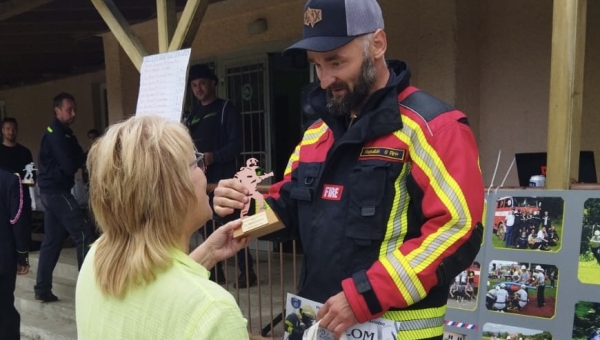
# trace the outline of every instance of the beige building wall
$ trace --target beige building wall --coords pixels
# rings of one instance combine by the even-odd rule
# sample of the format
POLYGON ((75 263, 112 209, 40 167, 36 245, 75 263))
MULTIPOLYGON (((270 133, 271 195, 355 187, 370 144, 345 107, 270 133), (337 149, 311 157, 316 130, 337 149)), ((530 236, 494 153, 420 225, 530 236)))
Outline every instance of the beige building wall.
MULTIPOLYGON (((388 42, 388 59, 402 58, 411 66, 413 84, 461 109, 467 114, 478 139, 481 153, 481 164, 486 184, 490 183, 498 151, 502 149, 502 158, 496 180, 497 185, 507 170, 515 152, 546 151, 552 17, 552 0, 528 0, 497 2, 470 0, 379 0, 384 12, 388 42)), ((210 5, 192 47, 192 62, 212 60, 217 62, 269 52, 279 52, 301 36, 304 0, 228 0, 210 5), (267 19, 268 31, 255 35, 247 33, 247 25, 257 19, 267 19)), ((93 84, 103 82, 103 72, 25 88, 0 92, 0 100, 5 100, 9 114, 26 112, 35 122, 22 124, 22 136, 28 128, 38 132, 48 123, 43 109, 53 94, 63 89, 74 92, 80 103, 80 119, 74 127, 81 139, 91 124, 85 123, 84 112, 98 111, 92 97, 93 84)), ((593 149, 600 160, 600 135, 596 132, 600 121, 600 65, 600 44, 594 43, 600 34, 600 22, 592 19, 600 16, 600 2, 588 1, 587 34, 582 137, 582 149, 593 149)), ((109 122, 116 122, 135 112, 140 75, 111 34, 107 32, 104 36, 109 122)), ((158 53, 156 24, 155 20, 133 26, 149 54, 158 53)), ((505 185, 517 185, 516 167, 513 169, 505 185)), ((39 144, 39 136, 33 136, 32 141, 28 144, 39 144)))
MULTIPOLYGON (((481 62, 481 94, 480 149, 482 156, 482 169, 488 185, 493 173, 498 151, 502 149, 502 159, 499 166, 496 184, 500 181, 510 166, 511 156, 517 152, 531 152, 546 151, 549 100, 550 64, 552 20, 552 1, 523 0, 519 1, 486 2, 486 6, 482 6, 482 35, 480 44, 481 62)), ((598 42, 600 30, 600 1, 588 1, 585 68, 581 146, 582 150, 594 150, 596 159, 596 167, 600 170, 600 136, 597 132, 600 126, 600 59, 600 46, 598 42)), ((513 168, 506 185, 518 185, 516 167, 513 168)))
POLYGON ((42 136, 46 128, 54 117, 53 104, 53 98, 62 91, 70 93, 75 97, 77 104, 76 122, 71 126, 84 150, 90 146, 87 137, 87 130, 94 128, 99 128, 96 117, 100 115, 99 92, 99 85, 105 82, 104 71, 101 71, 40 84, 0 91, 0 100, 4 100, 7 116, 17 118, 19 125, 19 142, 30 149, 36 162, 42 136))

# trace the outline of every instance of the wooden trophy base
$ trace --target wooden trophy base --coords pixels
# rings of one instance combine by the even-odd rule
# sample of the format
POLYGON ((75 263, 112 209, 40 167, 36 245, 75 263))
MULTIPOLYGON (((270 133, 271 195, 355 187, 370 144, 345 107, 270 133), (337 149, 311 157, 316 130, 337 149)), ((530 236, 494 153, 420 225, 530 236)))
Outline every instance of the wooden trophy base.
POLYGON ((248 237, 248 236, 255 239, 284 228, 283 223, 278 218, 272 210, 265 210, 254 215, 246 217, 242 219, 242 226, 234 230, 234 238, 248 237))
POLYGON ((35 184, 34 180, 28 179, 30 180, 22 180, 22 184, 30 185, 34 185, 35 184))

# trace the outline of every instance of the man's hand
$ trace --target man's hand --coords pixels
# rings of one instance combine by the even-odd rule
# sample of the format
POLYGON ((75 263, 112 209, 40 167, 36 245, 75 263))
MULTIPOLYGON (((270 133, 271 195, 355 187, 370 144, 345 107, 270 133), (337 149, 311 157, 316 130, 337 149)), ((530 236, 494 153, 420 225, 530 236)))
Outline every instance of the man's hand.
POLYGON ((241 226, 241 220, 237 220, 228 223, 218 228, 199 246, 189 255, 193 260, 210 270, 217 263, 226 259, 236 254, 239 250, 244 248, 248 245, 249 239, 246 237, 238 239, 233 239, 233 233, 235 229, 241 226))
POLYGON ((213 207, 215 212, 222 217, 232 214, 235 209, 239 210, 243 209, 245 205, 249 200, 249 192, 237 179, 220 180, 214 191, 213 207))
POLYGON ((208 166, 213 165, 214 161, 213 153, 209 152, 205 152, 207 153, 204 153, 204 161, 207 167, 208 166))
POLYGON ((343 291, 328 299, 319 311, 317 315, 317 319, 320 320, 320 326, 334 333, 335 338, 338 339, 345 333, 348 328, 358 323, 358 321, 343 291))
POLYGON ((30 267, 29 265, 24 266, 22 265, 17 264, 17 275, 24 275, 28 274, 30 267))

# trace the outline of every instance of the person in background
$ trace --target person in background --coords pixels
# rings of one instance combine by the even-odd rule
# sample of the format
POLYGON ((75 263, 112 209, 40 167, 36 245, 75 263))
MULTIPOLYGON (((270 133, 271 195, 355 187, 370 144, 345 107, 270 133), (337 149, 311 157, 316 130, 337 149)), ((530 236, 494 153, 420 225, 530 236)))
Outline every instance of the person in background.
MULTIPOLYGON (((0 146, 0 167, 12 173, 16 173, 20 174, 20 178, 24 179, 26 175, 26 165, 33 163, 32 155, 29 149, 18 142, 18 123, 15 118, 7 117, 2 120, 2 143, 0 146)), ((35 171, 33 171, 33 184, 22 183, 23 193, 23 209, 21 215, 21 222, 26 230, 31 230, 32 199, 29 190, 30 185, 34 185, 37 177, 35 171)))
POLYGON ((29 260, 28 255, 30 239, 30 232, 28 226, 22 221, 22 214, 24 203, 24 194, 19 175, 0 168, 0 339, 5 340, 20 340, 20 316, 14 305, 14 293, 17 275, 26 275, 29 270, 29 260))
POLYGON ((204 155, 195 151, 191 138, 183 125, 152 116, 137 116, 112 126, 91 148, 87 164, 90 171, 90 205, 102 234, 92 247, 81 269, 76 288, 76 320, 79 340, 130 339, 198 339, 215 340, 248 339, 247 324, 233 296, 219 285, 209 280, 209 271, 216 263, 232 256, 249 243, 247 239, 233 240, 233 230, 241 225, 239 220, 223 225, 188 255, 190 236, 213 216, 207 195, 204 155))
MULTIPOLYGON (((98 130, 94 129, 90 129, 87 133, 87 137, 90 143, 90 147, 100 136, 100 132, 98 130)), ((89 182, 89 173, 85 164, 85 162, 81 168, 82 172, 82 180, 85 185, 88 186, 89 182)), ((84 152, 86 160, 89 150, 89 149, 85 153, 84 152)))
MULTIPOLYGON (((290 158, 283 180, 271 186, 266 203, 287 227, 264 238, 278 243, 300 237, 304 251, 303 260, 297 295, 323 304, 317 315, 321 326, 338 338, 351 326, 381 317, 400 322, 408 320, 394 336, 398 339, 442 339, 449 286, 457 275, 470 266, 481 246, 483 229, 484 193, 477 146, 466 116, 451 106, 410 85, 410 71, 403 61, 386 61, 387 40, 381 8, 376 0, 309 0, 304 7, 303 39, 288 49, 305 51, 314 66, 321 85, 309 93, 308 102, 320 118, 306 132, 290 158)), ((221 180, 215 190, 214 207, 217 214, 225 217, 249 202, 249 193, 238 180, 221 180)))
MULTIPOLYGON (((237 171, 236 160, 242 149, 242 142, 241 115, 231 101, 217 98, 216 91, 217 77, 205 64, 193 65, 190 69, 188 80, 194 96, 200 103, 185 121, 197 150, 205 154, 207 169, 206 176, 209 183, 217 184, 220 180, 233 178, 237 171)), ((235 286, 240 288, 244 288, 256 285, 257 277, 253 269, 253 260, 251 254, 243 249, 237 256, 240 273, 235 286)), ((213 222, 209 221, 205 228, 206 236, 210 236, 214 230, 224 223, 240 217, 239 213, 223 218, 213 214, 213 222)), ((225 283, 225 275, 219 262, 211 274, 211 279, 220 283, 225 283)), ((212 207, 213 192, 211 191, 209 195, 212 207)))
POLYGON ((60 93, 53 100, 54 111, 55 117, 47 128, 41 142, 38 165, 38 183, 41 201, 44 207, 44 235, 41 246, 36 284, 34 288, 36 299, 45 302, 51 302, 59 300, 52 292, 52 274, 61 252, 63 241, 68 233, 76 244, 78 265, 80 269, 89 248, 93 229, 88 220, 85 213, 71 193, 73 187, 75 174, 82 166, 85 161, 85 155, 74 134, 70 127, 75 121, 77 109, 75 99, 70 93, 60 93))

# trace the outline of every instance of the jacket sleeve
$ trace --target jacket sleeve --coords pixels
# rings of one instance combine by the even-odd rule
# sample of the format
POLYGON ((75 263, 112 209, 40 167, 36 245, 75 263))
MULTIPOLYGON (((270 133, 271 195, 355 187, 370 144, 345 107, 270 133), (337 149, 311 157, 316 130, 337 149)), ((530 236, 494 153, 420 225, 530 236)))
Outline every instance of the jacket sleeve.
POLYGON ((14 176, 14 179, 10 182, 9 191, 9 209, 10 223, 13 229, 13 236, 17 252, 17 259, 19 264, 24 266, 29 265, 28 252, 29 251, 30 235, 29 231, 22 218, 21 219, 24 201, 23 198, 24 196, 23 189, 18 176, 14 176))
POLYGON ((242 116, 232 102, 226 101, 224 105, 226 105, 225 109, 223 113, 224 137, 219 137, 225 139, 222 148, 214 151, 213 155, 215 163, 221 163, 234 161, 241 151, 243 142, 242 137, 242 116))
POLYGON ((406 123, 415 133, 409 145, 409 152, 412 162, 411 175, 422 193, 422 198, 420 203, 423 222, 420 236, 404 241, 399 248, 379 258, 366 273, 369 282, 375 294, 374 298, 368 293, 369 302, 357 291, 356 284, 352 278, 345 279, 342 284, 346 296, 359 322, 364 322, 378 317, 391 308, 406 308, 424 299, 433 287, 446 287, 455 276, 467 267, 474 259, 480 247, 483 233, 481 223, 484 213, 484 191, 475 139, 468 125, 454 120, 441 128, 432 136, 427 128, 423 129, 413 120, 406 123))
POLYGON ((48 133, 49 143, 53 153, 57 159, 60 169, 66 174, 73 175, 82 167, 84 160, 84 153, 82 149, 79 145, 76 139, 71 142, 67 138, 75 138, 75 136, 71 136, 67 137, 65 134, 55 129, 53 132, 48 133))

